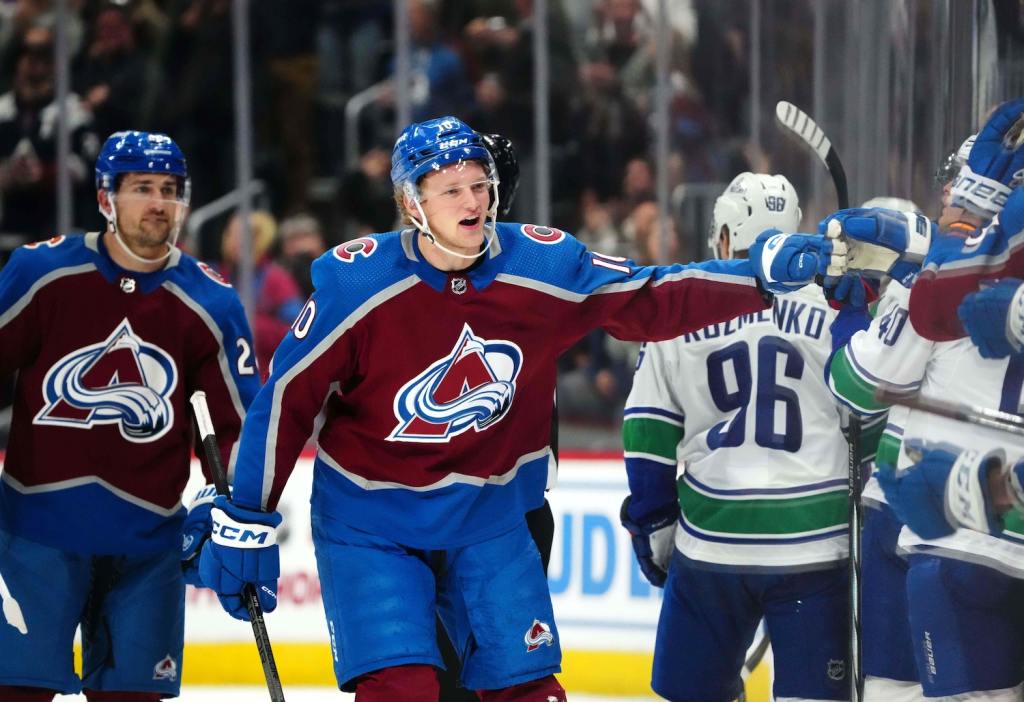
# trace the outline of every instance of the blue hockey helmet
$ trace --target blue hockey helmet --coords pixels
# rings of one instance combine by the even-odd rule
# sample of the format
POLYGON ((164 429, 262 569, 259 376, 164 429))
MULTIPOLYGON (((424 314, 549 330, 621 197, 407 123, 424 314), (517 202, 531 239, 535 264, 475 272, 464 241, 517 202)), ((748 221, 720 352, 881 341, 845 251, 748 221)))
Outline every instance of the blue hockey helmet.
POLYGON ((496 178, 493 159, 480 135, 457 117, 447 116, 409 125, 397 139, 392 154, 391 180, 396 189, 410 187, 414 190, 420 178, 429 173, 438 171, 445 167, 467 161, 480 161, 484 166, 489 178, 496 178))
POLYGON ((95 170, 96 188, 115 191, 117 176, 127 173, 154 173, 171 175, 180 179, 179 188, 179 196, 188 203, 188 173, 186 160, 178 145, 168 136, 164 134, 136 131, 121 131, 111 135, 103 145, 96 161, 95 170))

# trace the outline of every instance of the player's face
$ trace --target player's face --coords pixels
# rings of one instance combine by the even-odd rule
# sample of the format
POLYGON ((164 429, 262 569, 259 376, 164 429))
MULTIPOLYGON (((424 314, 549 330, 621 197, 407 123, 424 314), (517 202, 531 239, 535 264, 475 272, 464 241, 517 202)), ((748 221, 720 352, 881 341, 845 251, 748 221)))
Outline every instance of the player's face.
POLYGON ((123 176, 116 195, 116 209, 119 233, 130 247, 146 250, 162 247, 167 241, 179 217, 184 206, 178 199, 178 180, 172 176, 144 173, 130 173, 123 176))
POLYGON ((485 240, 484 225, 490 200, 490 182, 483 167, 475 160, 450 166, 427 176, 420 183, 420 202, 433 235, 445 246, 465 255, 478 254, 485 240))

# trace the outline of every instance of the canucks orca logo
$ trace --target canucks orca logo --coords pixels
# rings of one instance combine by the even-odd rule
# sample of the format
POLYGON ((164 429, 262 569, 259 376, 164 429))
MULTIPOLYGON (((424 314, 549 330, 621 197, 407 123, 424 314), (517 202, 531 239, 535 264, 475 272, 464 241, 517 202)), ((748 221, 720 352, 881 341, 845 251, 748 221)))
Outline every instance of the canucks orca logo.
POLYGON ((467 323, 450 354, 434 363, 426 370, 403 386, 394 400, 394 411, 399 423, 388 438, 395 441, 426 442, 444 442, 472 428, 477 431, 483 431, 503 418, 512 404, 515 392, 515 381, 522 364, 522 352, 514 342, 501 340, 489 341, 476 336, 467 323))
POLYGON ((172 358, 163 350, 140 339, 125 318, 104 341, 69 353, 52 366, 44 379, 43 393, 46 404, 32 421, 37 424, 84 428, 105 424, 117 424, 124 439, 138 443, 153 441, 165 434, 173 423, 173 409, 169 399, 177 383, 177 372, 172 358))

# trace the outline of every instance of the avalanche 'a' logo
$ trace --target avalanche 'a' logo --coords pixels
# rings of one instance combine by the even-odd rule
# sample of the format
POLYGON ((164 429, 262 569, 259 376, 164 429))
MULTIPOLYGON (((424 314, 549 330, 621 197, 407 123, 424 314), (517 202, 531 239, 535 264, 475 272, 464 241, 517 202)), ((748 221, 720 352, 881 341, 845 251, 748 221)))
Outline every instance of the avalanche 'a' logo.
POLYGON ((516 378, 522 365, 522 352, 514 342, 502 340, 488 341, 475 335, 467 323, 451 353, 438 361, 403 386, 394 399, 394 411, 399 423, 388 438, 394 441, 427 442, 444 442, 472 428, 478 431, 484 430, 504 417, 513 402, 516 378))
POLYGON ((129 441, 142 443, 156 440, 168 431, 173 422, 173 408, 169 399, 177 383, 177 371, 172 358, 162 349, 139 338, 125 318, 104 341, 69 353, 52 366, 44 379, 43 393, 46 404, 33 419, 35 424, 52 425, 89 429, 93 425, 118 424, 121 435, 129 441))

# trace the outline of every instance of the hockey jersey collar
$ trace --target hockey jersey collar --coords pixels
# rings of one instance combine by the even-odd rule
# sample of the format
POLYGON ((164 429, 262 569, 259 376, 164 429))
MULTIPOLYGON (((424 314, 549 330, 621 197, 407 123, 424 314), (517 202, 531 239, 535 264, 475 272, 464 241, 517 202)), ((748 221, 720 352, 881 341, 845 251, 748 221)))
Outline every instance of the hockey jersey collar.
MULTIPOLYGON (((420 238, 416 229, 401 230, 401 244, 407 260, 408 266, 417 276, 431 287, 440 292, 444 291, 451 274, 435 268, 424 259, 420 250, 420 238)), ((498 234, 492 236, 485 259, 466 273, 476 290, 483 290, 492 283, 501 269, 501 263, 497 258, 502 252, 502 245, 498 234)))
POLYGON ((147 293, 159 287, 168 276, 169 272, 177 266, 181 259, 182 252, 178 248, 173 249, 164 267, 155 271, 147 272, 129 271, 116 264, 111 257, 104 243, 100 232, 89 232, 84 235, 84 243, 87 248, 94 252, 97 269, 110 283, 117 283, 124 279, 134 279, 142 292, 147 293))

